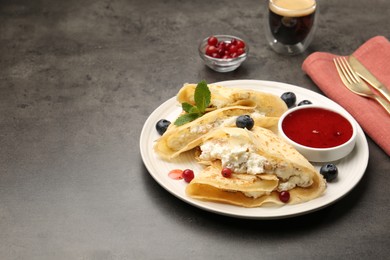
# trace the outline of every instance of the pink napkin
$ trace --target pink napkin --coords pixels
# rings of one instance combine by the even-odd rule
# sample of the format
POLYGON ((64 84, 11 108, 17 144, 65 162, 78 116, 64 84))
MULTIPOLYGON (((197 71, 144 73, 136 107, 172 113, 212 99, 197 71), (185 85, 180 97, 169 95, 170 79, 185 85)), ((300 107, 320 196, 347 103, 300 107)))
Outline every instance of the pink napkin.
MULTIPOLYGON (((302 68, 311 78, 315 83, 328 97, 342 106, 354 117, 366 133, 390 156, 390 115, 374 100, 359 96, 349 91, 343 84, 338 74, 333 61, 334 55, 330 53, 316 52, 306 58, 302 66, 302 68)), ((390 89, 390 43, 384 36, 377 36, 370 39, 357 49, 357 50, 352 54, 386 86, 390 89)))

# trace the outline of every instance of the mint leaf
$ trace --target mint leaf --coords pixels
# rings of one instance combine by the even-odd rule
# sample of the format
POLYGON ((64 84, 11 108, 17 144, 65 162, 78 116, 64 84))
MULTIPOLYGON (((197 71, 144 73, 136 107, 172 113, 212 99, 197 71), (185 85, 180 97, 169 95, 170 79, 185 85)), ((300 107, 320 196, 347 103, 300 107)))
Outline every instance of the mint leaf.
POLYGON ((201 117, 202 113, 199 111, 198 107, 193 106, 190 110, 189 113, 201 114, 200 115, 201 117))
POLYGON ((180 116, 175 120, 174 125, 179 126, 183 125, 194 120, 202 115, 203 114, 195 113, 188 113, 180 116))
POLYGON ((185 102, 183 103, 182 104, 182 108, 185 112, 190 113, 191 109, 195 107, 194 106, 186 102, 185 102))
POLYGON ((194 98, 196 106, 199 110, 200 113, 204 113, 207 107, 209 106, 211 97, 211 93, 207 85, 206 81, 203 80, 197 84, 194 95, 194 98))
POLYGON ((179 126, 184 125, 184 124, 192 121, 200 117, 206 112, 206 108, 209 106, 211 97, 211 93, 207 85, 206 80, 205 82, 204 80, 199 83, 196 85, 194 96, 195 106, 192 105, 186 102, 181 103, 182 107, 182 108, 186 113, 180 116, 175 120, 174 125, 179 126))
POLYGON ((199 109, 197 108, 199 107, 197 107, 185 102, 182 103, 182 108, 185 112, 190 113, 200 113, 199 109))

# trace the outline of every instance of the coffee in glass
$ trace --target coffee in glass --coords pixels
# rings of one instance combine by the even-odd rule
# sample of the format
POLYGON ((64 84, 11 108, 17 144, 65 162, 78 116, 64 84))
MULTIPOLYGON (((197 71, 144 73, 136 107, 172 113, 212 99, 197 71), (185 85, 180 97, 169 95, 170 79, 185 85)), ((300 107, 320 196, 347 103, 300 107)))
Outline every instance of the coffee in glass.
POLYGON ((269 0, 268 3, 265 25, 267 39, 270 45, 275 51, 279 53, 292 55, 302 53, 308 46, 311 42, 316 25, 316 19, 318 11, 318 8, 315 0, 269 0))

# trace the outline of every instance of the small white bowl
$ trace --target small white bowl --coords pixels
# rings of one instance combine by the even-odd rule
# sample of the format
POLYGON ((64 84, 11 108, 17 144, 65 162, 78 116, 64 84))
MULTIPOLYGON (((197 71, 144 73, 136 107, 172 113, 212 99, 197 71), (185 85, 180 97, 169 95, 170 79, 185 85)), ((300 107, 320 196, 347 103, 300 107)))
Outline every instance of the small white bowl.
POLYGON ((246 59, 248 55, 249 51, 249 47, 247 43, 239 37, 228 35, 214 35, 218 40, 229 43, 232 39, 236 39, 241 41, 245 43, 244 53, 234 58, 222 59, 224 58, 216 58, 206 55, 206 48, 208 41, 208 37, 202 40, 198 48, 199 54, 202 59, 208 67, 218 72, 229 72, 234 70, 238 68, 246 59))
POLYGON ((348 155, 353 149, 356 143, 357 129, 353 119, 349 114, 343 113, 332 109, 314 105, 302 105, 288 110, 280 117, 278 125, 278 133, 287 143, 291 145, 299 152, 311 162, 329 162, 338 160, 348 155), (299 116, 302 116, 300 120, 301 127, 295 133, 294 137, 289 129, 288 123, 292 129, 296 119, 299 119, 299 116), (313 123, 317 120, 321 122, 322 118, 333 129, 326 129, 328 126, 320 126, 323 123, 313 123), (329 137, 329 141, 336 143, 324 145, 322 140, 327 140, 326 136, 329 137), (309 144, 309 141, 301 141, 304 140, 310 140, 314 142, 321 143, 321 145, 313 144, 309 144), (348 130, 337 129, 338 127, 342 127, 343 124, 348 130), (340 124, 336 124, 333 120, 340 120, 340 124), (305 131, 304 123, 308 121, 306 130, 305 131), (319 126, 313 129, 308 125, 319 126))

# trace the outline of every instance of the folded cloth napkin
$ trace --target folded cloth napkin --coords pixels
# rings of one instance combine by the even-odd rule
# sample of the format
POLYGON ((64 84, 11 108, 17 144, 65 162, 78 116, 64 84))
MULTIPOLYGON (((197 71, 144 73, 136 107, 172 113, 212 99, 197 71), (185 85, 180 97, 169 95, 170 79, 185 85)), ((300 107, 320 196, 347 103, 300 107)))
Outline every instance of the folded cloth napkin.
MULTIPOLYGON (((345 108, 358 122, 368 136, 370 136, 390 157, 390 115, 374 100, 359 96, 348 90, 343 84, 334 65, 333 58, 337 56, 330 53, 316 52, 306 58, 302 66, 303 71, 307 73, 318 87, 323 91, 325 95, 345 108)), ((358 48, 358 49, 352 54, 386 86, 390 89, 390 43, 384 36, 377 36, 370 39, 358 48)))

